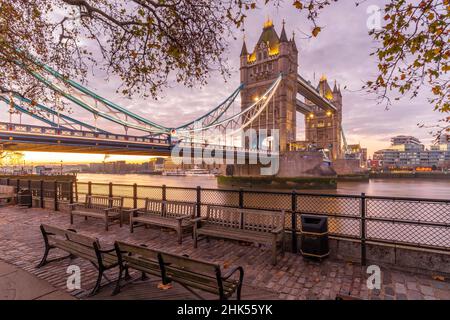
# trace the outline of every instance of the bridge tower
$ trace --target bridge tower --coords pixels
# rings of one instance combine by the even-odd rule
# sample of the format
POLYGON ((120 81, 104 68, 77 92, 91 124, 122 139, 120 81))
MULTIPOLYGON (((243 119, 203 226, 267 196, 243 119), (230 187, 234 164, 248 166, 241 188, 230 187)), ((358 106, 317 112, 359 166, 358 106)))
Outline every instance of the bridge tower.
POLYGON ((326 77, 322 76, 317 87, 317 90, 321 96, 328 100, 336 107, 336 111, 324 110, 319 108, 308 100, 304 102, 311 107, 312 112, 306 115, 305 116, 305 137, 307 142, 315 145, 319 148, 322 148, 330 150, 330 155, 333 161, 343 156, 342 149, 342 94, 335 81, 333 90, 329 85, 326 77))
POLYGON ((278 129, 280 140, 280 151, 283 152, 288 149, 288 144, 296 140, 296 102, 298 62, 298 52, 294 38, 288 39, 286 34, 284 20, 280 36, 277 33, 272 22, 269 18, 265 23, 261 34, 252 52, 248 52, 246 44, 244 40, 240 57, 240 75, 244 88, 241 92, 241 108, 245 109, 261 96, 277 78, 282 72, 283 79, 273 99, 265 110, 250 126, 254 129, 267 129, 270 136, 271 129, 278 129))

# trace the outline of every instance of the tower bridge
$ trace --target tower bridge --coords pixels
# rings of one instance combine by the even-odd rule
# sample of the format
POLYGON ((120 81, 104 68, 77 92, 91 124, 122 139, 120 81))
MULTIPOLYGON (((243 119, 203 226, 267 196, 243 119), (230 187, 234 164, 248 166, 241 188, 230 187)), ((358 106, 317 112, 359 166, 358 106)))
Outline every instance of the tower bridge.
POLYGON ((5 150, 17 150, 117 154, 140 155, 169 155, 175 146, 188 146, 193 153, 200 151, 211 145, 222 151, 245 152, 247 158, 261 146, 262 137, 251 144, 241 135, 245 129, 266 129, 267 141, 273 141, 275 133, 279 133, 279 150, 272 150, 273 145, 268 143, 269 153, 282 155, 294 150, 312 151, 309 146, 329 151, 329 157, 336 162, 345 155, 345 142, 343 148, 342 112, 343 102, 341 92, 336 82, 332 90, 324 76, 315 87, 299 74, 298 51, 294 36, 288 39, 284 23, 279 36, 271 20, 267 20, 264 25, 262 32, 252 51, 248 50, 244 39, 240 57, 240 85, 222 102, 200 117, 174 128, 168 127, 138 115, 64 76, 49 66, 42 63, 30 55, 30 60, 35 62, 33 66, 18 66, 38 80, 57 97, 54 108, 30 100, 26 97, 0 95, 0 100, 10 113, 17 112, 42 122, 45 126, 38 126, 12 122, 0 124, 0 143, 5 150), (91 121, 82 121, 61 111, 60 100, 64 100, 75 110, 82 110, 93 117, 91 121), (305 141, 298 141, 297 134, 297 111, 305 116, 305 141))
POLYGON ((253 50, 249 52, 244 38, 244 40, 240 56, 240 77, 244 88, 241 92, 242 109, 244 109, 262 94, 280 72, 284 75, 274 101, 259 117, 251 126, 255 128, 274 129, 280 130, 280 151, 290 150, 298 145, 296 134, 297 124, 296 111, 305 115, 306 143, 313 144, 322 149, 329 149, 333 160, 343 156, 341 143, 342 129, 342 95, 336 83, 332 91, 326 78, 322 77, 318 85, 314 87, 298 73, 298 49, 293 35, 289 40, 287 36, 284 21, 280 35, 278 35, 271 20, 267 20, 264 25, 263 30, 253 50))

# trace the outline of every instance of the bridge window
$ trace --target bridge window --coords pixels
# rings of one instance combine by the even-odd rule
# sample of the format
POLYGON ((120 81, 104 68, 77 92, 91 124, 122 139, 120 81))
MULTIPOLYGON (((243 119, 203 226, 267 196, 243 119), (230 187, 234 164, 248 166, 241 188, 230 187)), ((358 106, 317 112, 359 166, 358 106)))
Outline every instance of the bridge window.
POLYGON ((258 54, 258 60, 262 60, 262 56, 260 51, 258 54))
POLYGON ((265 60, 266 59, 268 58, 268 53, 265 51, 263 55, 265 60))

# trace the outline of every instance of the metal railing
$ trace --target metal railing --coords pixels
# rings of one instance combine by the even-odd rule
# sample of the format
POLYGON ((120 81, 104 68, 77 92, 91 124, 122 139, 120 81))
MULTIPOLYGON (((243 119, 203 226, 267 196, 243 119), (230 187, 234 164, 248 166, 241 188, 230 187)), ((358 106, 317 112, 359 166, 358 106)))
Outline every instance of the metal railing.
POLYGON ((314 214, 328 217, 329 237, 361 243, 361 262, 365 265, 367 244, 391 245, 419 249, 429 249, 450 253, 450 200, 372 196, 362 195, 344 195, 291 192, 283 192, 227 189, 193 188, 180 187, 118 184, 109 183, 38 181, 29 181, 9 179, 0 179, 0 184, 6 184, 30 188, 34 197, 55 198, 55 211, 60 201, 84 201, 86 195, 124 196, 124 206, 130 208, 142 208, 146 199, 192 202, 197 204, 197 217, 206 215, 207 205, 215 205, 264 210, 286 210, 285 230, 292 234, 292 250, 297 253, 297 238, 301 231, 301 214, 314 214))
POLYGON ((127 135, 98 132, 87 131, 64 128, 59 128, 22 124, 0 122, 0 131, 4 131, 40 135, 46 135, 71 138, 78 138, 97 139, 119 141, 134 142, 142 144, 153 144, 170 145, 170 139, 163 139, 155 137, 142 137, 127 135))

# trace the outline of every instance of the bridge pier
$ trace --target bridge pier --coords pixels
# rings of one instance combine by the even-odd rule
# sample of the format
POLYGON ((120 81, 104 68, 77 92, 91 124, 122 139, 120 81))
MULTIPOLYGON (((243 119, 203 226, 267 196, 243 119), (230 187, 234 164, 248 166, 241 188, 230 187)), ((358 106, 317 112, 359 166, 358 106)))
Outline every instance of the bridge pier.
POLYGON ((246 164, 228 165, 226 170, 222 170, 223 174, 218 177, 218 183, 220 187, 268 189, 287 189, 291 190, 318 189, 335 189, 337 186, 336 180, 337 176, 333 168, 323 161, 323 156, 321 153, 312 151, 291 151, 283 153, 278 159, 278 169, 276 174, 270 175, 261 175, 262 169, 274 164, 265 165, 261 164, 246 164))

